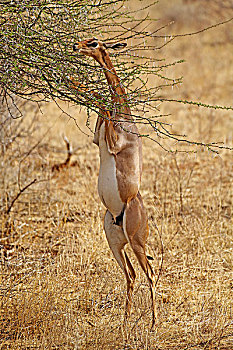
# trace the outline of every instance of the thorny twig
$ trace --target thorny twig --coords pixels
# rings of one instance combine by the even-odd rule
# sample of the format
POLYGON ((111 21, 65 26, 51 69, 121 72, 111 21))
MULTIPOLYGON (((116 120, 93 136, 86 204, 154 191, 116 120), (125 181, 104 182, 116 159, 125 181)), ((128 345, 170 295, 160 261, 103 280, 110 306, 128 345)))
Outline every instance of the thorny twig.
MULTIPOLYGON (((233 106, 215 106, 198 101, 189 101, 178 99, 164 98, 162 91, 169 86, 175 86, 183 82, 180 77, 172 79, 167 76, 166 69, 181 62, 181 60, 167 64, 165 60, 155 58, 154 52, 160 50, 173 40, 182 36, 193 36, 223 25, 228 25, 233 19, 229 18, 197 31, 185 34, 164 35, 162 30, 171 24, 159 25, 150 15, 156 2, 152 0, 147 4, 141 6, 142 15, 135 18, 135 9, 131 9, 127 0, 105 1, 94 0, 88 1, 62 1, 51 3, 25 0, 23 6, 17 1, 3 2, 0 8, 0 16, 2 20, 0 35, 0 78, 1 94, 14 94, 26 100, 35 101, 63 100, 85 107, 90 112, 100 113, 97 105, 93 103, 95 94, 99 94, 99 102, 109 111, 114 110, 109 94, 102 68, 88 58, 73 53, 72 49, 73 43, 88 37, 98 36, 102 41, 128 41, 128 47, 121 53, 111 54, 121 82, 127 89, 127 101, 134 114, 143 114, 145 120, 154 133, 168 139, 173 138, 167 126, 163 125, 163 131, 156 128, 145 115, 145 109, 157 110, 153 118, 158 121, 161 115, 156 105, 166 102, 173 102, 214 109, 233 110, 233 106), (78 90, 73 89, 70 83, 70 77, 87 86, 89 90, 84 93, 78 90), (153 77, 154 85, 149 85, 150 77, 153 77), (165 38, 169 39, 164 43, 165 38)), ((221 146, 196 142, 190 142, 187 136, 183 139, 176 137, 177 142, 185 141, 189 144, 206 147, 212 151, 216 148, 233 149, 225 145, 221 146)), ((134 122, 139 123, 138 117, 134 122)), ((79 123, 75 121, 79 128, 79 123)))

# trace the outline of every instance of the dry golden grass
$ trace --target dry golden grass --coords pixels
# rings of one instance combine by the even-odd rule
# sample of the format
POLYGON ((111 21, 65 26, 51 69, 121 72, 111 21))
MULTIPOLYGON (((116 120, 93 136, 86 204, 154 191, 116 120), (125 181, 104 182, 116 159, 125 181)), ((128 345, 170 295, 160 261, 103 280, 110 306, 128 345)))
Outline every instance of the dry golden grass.
MULTIPOLYGON (((222 151, 219 155, 200 149, 195 153, 166 154, 157 144, 144 139, 144 169, 141 190, 150 220, 150 235, 148 241, 148 253, 154 256, 154 268, 158 270, 161 259, 161 234, 164 250, 162 271, 157 288, 157 299, 159 311, 158 326, 150 332, 151 318, 149 289, 142 271, 138 269, 131 317, 125 329, 122 323, 125 299, 125 280, 108 247, 103 230, 104 209, 97 195, 98 150, 87 136, 80 132, 73 122, 52 104, 43 107, 44 114, 35 121, 36 130, 8 151, 1 164, 1 204, 5 203, 8 192, 10 202, 17 192, 17 177, 20 158, 40 140, 39 144, 21 163, 21 179, 22 187, 37 177, 37 183, 27 189, 14 204, 9 217, 1 216, 1 282, 0 349, 172 349, 214 349, 229 350, 233 348, 233 280, 232 227, 233 167, 232 152, 222 151), (63 161, 66 156, 61 133, 66 134, 76 150, 73 160, 77 160, 77 164, 60 172, 51 172, 52 165, 63 161)), ((222 27, 197 37, 181 38, 165 50, 168 59, 185 58, 189 61, 181 67, 173 68, 172 75, 184 74, 184 85, 168 94, 210 103, 232 104, 233 69, 232 44, 225 36, 226 30, 222 27), (223 41, 216 44, 216 36, 223 41)), ((232 142, 232 112, 221 112, 198 109, 173 104, 164 108, 163 112, 173 112, 168 122, 173 123, 176 131, 187 134, 191 140, 232 142)), ((85 124, 85 113, 74 107, 64 106, 77 119, 83 130, 91 135, 85 124)), ((175 29, 187 31, 191 28, 182 22, 175 29)), ((160 141, 172 148, 178 147, 171 142, 160 141)), ((180 150, 188 150, 187 145, 179 145, 180 150)), ((161 14, 164 7, 160 4, 161 14)))

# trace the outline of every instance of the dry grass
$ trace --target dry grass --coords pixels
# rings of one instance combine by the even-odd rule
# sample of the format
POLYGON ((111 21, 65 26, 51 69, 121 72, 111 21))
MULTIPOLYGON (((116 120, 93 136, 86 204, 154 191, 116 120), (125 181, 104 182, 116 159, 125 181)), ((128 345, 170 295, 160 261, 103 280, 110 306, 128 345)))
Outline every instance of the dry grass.
MULTIPOLYGON (((158 269, 161 258, 161 244, 157 228, 162 237, 164 248, 162 273, 157 287, 159 314, 158 325, 154 331, 150 331, 151 317, 149 287, 139 267, 131 318, 125 330, 122 323, 125 298, 125 284, 124 277, 111 254, 104 235, 102 222, 104 210, 97 195, 98 151, 89 138, 78 130, 73 122, 52 105, 44 106, 44 115, 35 120, 35 129, 26 139, 20 139, 6 154, 1 163, 2 179, 1 183, 2 205, 14 197, 17 192, 17 178, 19 162, 21 158, 21 187, 37 177, 37 183, 27 189, 14 204, 9 218, 2 216, 1 225, 1 284, 0 349, 200 349, 232 349, 233 333, 233 278, 232 229, 233 165, 231 152, 222 151, 219 156, 200 149, 197 153, 166 154, 157 144, 144 140, 144 170, 141 190, 150 218, 150 236, 148 242, 148 252, 155 257, 154 267, 158 269), (67 135, 76 150, 73 158, 78 164, 56 173, 51 172, 52 165, 65 159, 65 148, 61 137, 62 131, 67 135), (40 141, 35 149, 30 149, 40 141)), ((225 36, 225 29, 219 28, 200 37, 191 39, 183 38, 165 49, 168 58, 186 58, 189 62, 170 73, 176 75, 182 73, 185 78, 184 85, 178 90, 172 91, 174 95, 210 103, 232 104, 232 96, 232 43, 225 36), (222 43, 216 45, 216 36, 222 39, 222 43)), ((169 120, 177 131, 188 134, 191 139, 208 142, 222 140, 232 144, 232 112, 212 112, 202 109, 191 109, 187 106, 171 105, 164 110, 174 113, 169 120)), ((85 125, 85 114, 74 107, 63 106, 78 120, 83 130, 90 134, 85 125)), ((177 30, 191 29, 183 19, 177 30)), ((180 145, 181 150, 187 149, 187 145, 180 145)), ((170 142, 170 147, 177 147, 170 142)))

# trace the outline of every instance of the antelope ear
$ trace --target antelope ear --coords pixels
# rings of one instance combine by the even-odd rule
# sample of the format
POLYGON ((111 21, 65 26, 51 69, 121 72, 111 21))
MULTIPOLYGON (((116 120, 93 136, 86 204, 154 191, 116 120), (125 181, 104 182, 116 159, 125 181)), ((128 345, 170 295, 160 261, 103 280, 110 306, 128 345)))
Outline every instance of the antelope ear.
POLYGON ((106 43, 103 45, 107 48, 110 48, 114 50, 120 50, 127 46, 127 43, 116 43, 112 44, 110 43, 106 43))

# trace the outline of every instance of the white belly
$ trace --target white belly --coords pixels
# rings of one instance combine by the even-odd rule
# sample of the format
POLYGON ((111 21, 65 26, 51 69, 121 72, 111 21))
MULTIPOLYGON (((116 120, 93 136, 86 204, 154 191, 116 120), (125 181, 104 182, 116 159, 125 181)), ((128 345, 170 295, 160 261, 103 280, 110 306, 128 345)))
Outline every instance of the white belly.
POLYGON ((115 159, 113 155, 109 153, 105 140, 105 127, 104 122, 100 129, 99 147, 100 151, 100 167, 98 181, 98 190, 100 198, 105 207, 109 210, 114 217, 119 216, 123 210, 124 204, 121 199, 119 194, 117 181, 116 174, 116 168, 115 159))

